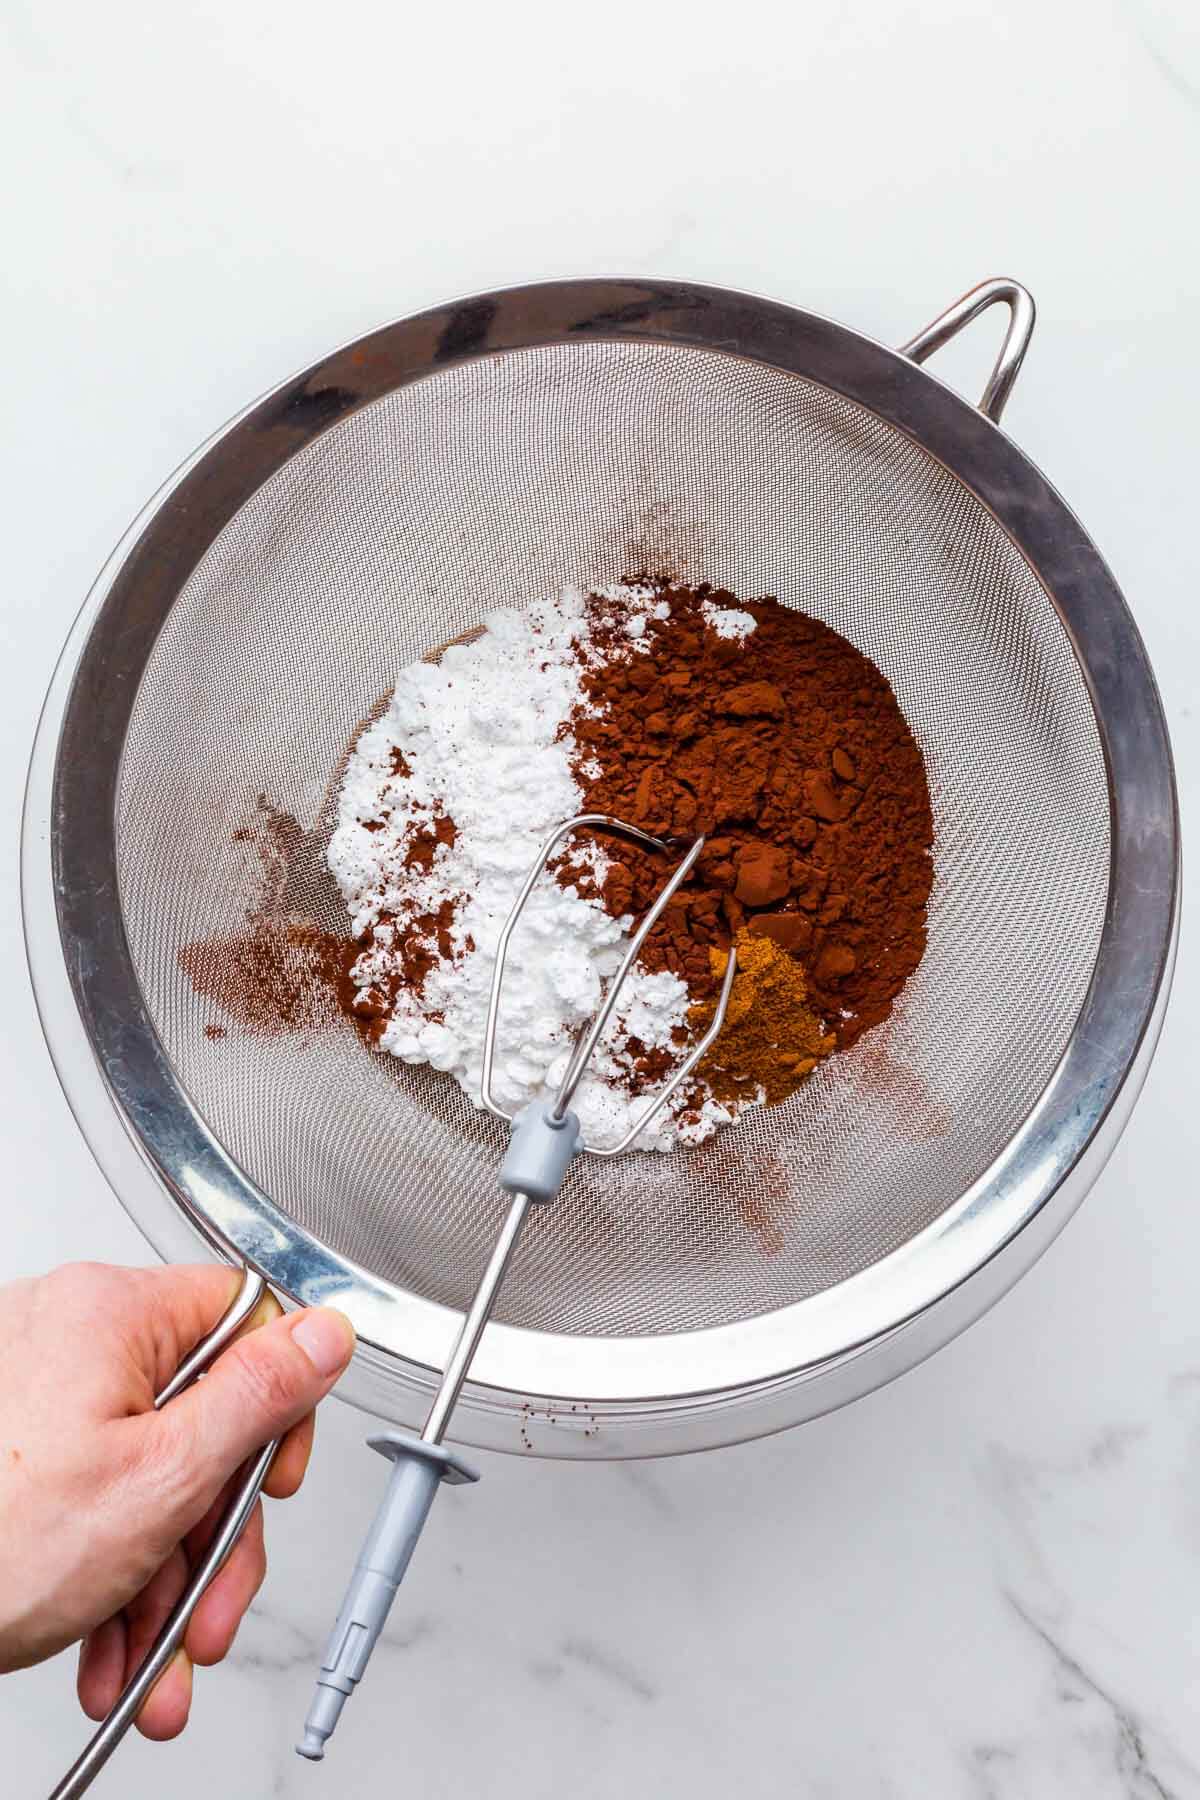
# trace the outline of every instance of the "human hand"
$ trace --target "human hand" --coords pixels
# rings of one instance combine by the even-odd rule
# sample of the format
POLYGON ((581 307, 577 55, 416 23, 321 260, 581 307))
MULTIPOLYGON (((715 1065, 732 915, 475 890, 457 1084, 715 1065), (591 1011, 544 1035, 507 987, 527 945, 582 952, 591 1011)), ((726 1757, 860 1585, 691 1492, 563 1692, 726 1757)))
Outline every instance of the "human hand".
MULTIPOLYGON (((354 1331, 345 1316, 325 1307, 282 1316, 269 1298, 201 1380, 156 1413, 152 1403, 189 1351, 211 1330, 237 1292, 238 1273, 216 1265, 145 1270, 78 1264, 0 1289, 0 1672, 28 1666, 83 1638, 77 1692, 88 1717, 102 1719, 140 1662, 187 1583, 191 1568, 219 1523, 233 1479, 246 1459, 275 1436, 284 1436, 263 1491, 280 1499, 299 1489, 311 1451, 314 1405, 328 1393, 351 1358, 354 1331)), ((137 1725, 147 1737, 166 1739, 183 1730, 190 1708, 193 1665, 209 1666, 223 1659, 266 1571, 261 1501, 233 1552, 197 1606, 182 1649, 144 1702, 137 1725)))

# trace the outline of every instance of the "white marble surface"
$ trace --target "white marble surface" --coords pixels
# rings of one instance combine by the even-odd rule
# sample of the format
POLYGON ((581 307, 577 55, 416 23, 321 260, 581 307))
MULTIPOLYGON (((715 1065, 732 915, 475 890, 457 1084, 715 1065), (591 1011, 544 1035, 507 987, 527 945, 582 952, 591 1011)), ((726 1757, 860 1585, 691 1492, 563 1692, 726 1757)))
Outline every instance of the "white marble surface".
MULTIPOLYGON (((337 341, 443 296, 531 276, 586 271, 673 273, 769 291, 897 342, 983 274, 1014 273, 1035 290, 1042 322, 1005 423, 1082 513, 1127 591, 1158 667, 1178 758, 1186 821, 1200 782, 1194 684, 1200 674, 1194 499, 1200 268, 1195 218, 1200 121, 1200 32, 1192 0, 861 0, 857 7, 696 9, 612 0, 604 8, 327 5, 2 0, 6 428, 2 445, 9 571, 0 619, 1 1119, 8 1191, 0 1279, 80 1254, 135 1261, 146 1254, 78 1141, 43 1052, 22 964, 14 866, 21 769, 54 653, 95 570, 127 520, 175 463, 244 400, 337 341)), ((435 1516, 384 1647, 322 1771, 291 1755, 314 1657, 378 1486, 359 1415, 330 1404, 305 1493, 271 1518, 272 1575, 227 1667, 200 1679, 193 1728, 170 1748, 130 1742, 95 1791, 124 1796, 486 1795, 537 1800, 645 1795, 1147 1800, 1200 1795, 1200 1387, 1196 961, 1186 919, 1174 1010, 1136 1119, 1084 1210, 1037 1269, 983 1322, 926 1366, 847 1411, 771 1442, 668 1464, 567 1467, 486 1457, 483 1487, 449 1494, 435 1516)), ((83 1737, 66 1660, 0 1683, 5 1796, 43 1795, 83 1737)), ((942 357, 949 378, 980 388, 998 325, 942 357)))

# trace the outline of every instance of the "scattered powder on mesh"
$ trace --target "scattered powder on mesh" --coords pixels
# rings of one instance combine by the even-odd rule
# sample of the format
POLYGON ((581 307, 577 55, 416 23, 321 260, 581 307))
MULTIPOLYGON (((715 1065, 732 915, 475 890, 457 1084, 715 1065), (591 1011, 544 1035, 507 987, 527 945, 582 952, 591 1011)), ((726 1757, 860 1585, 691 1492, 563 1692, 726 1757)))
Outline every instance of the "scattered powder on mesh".
MULTIPOLYGON (((623 584, 601 592, 609 628, 602 651, 591 639, 584 592, 572 588, 523 612, 493 611, 473 643, 449 647, 436 664, 416 663, 401 672, 387 713, 361 736, 347 767, 327 860, 350 909, 352 932, 368 945, 351 971, 363 1015, 375 1019, 379 1046, 404 1059, 453 1074, 474 1104, 480 1104, 483 1037, 498 935, 540 846, 556 827, 581 810, 582 792, 571 771, 576 747, 566 722, 585 701, 580 677, 587 666, 644 653, 647 620, 669 616, 670 607, 652 587, 623 584)), ((546 874, 533 891, 509 950, 496 1042, 494 1094, 508 1112, 555 1091, 578 1027, 595 1013, 605 981, 619 966, 633 921, 611 918, 602 904, 546 874)), ((681 978, 635 967, 623 988, 618 1011, 574 1100, 586 1137, 599 1144, 616 1142, 646 1104, 646 1085, 634 1062, 649 1050, 677 1050, 687 1035, 689 995, 681 978)), ((639 1147, 665 1149, 706 1138, 738 1108, 678 1095, 639 1139, 639 1147)), ((709 623, 725 637, 742 637, 755 627, 751 615, 713 606, 709 623)), ((575 844, 571 852, 604 876, 604 850, 575 844)))

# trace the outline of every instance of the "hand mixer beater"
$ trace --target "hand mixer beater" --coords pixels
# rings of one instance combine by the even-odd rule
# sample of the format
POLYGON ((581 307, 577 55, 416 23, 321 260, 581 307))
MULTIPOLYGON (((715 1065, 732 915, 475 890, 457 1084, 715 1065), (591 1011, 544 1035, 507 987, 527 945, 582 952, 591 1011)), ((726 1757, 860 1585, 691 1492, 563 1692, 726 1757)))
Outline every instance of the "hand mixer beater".
POLYGON ((553 1102, 535 1101, 513 1117, 497 1104, 492 1093, 493 1054, 508 942, 541 872, 566 838, 580 828, 611 832, 660 853, 670 851, 666 842, 606 814, 584 814, 564 823, 543 845, 500 933, 490 995, 483 1054, 482 1098, 488 1110, 509 1123, 512 1135, 499 1172, 499 1186, 511 1197, 509 1210, 449 1357, 422 1433, 386 1432, 368 1441, 394 1464, 386 1492, 362 1548, 320 1670, 298 1753, 319 1761, 346 1701, 363 1675, 440 1484, 477 1481, 476 1472, 442 1445, 446 1431, 531 1206, 553 1201, 579 1151, 610 1158, 627 1151, 695 1067, 723 1028, 736 969, 736 952, 731 947, 716 1008, 708 1029, 620 1141, 610 1147, 585 1144, 570 1104, 647 937, 698 860, 706 840, 697 837, 641 922, 592 1022, 577 1039, 553 1102))

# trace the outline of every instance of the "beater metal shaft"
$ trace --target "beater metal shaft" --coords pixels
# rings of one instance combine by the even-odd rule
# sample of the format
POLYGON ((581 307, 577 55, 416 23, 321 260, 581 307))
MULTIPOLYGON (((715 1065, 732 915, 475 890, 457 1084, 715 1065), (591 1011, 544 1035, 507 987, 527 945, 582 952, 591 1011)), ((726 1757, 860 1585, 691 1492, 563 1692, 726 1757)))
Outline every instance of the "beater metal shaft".
POLYGON ((503 1226, 459 1332, 422 1432, 422 1441, 434 1445, 440 1445, 484 1329, 488 1321, 532 1202, 528 1195, 519 1191, 514 1194, 503 1226))
POLYGON ((595 1018, 573 1048, 553 1103, 535 1102, 513 1117, 495 1102, 491 1087, 498 1009, 509 938, 540 874, 563 838, 581 826, 610 830, 659 851, 669 848, 662 841, 606 815, 582 815, 559 828, 543 846, 500 933, 483 1047, 482 1097, 488 1109, 509 1122, 512 1136, 498 1176, 501 1188, 511 1196, 509 1210, 451 1350, 421 1436, 394 1431, 369 1440, 372 1446, 393 1460, 387 1489, 363 1546, 324 1656, 298 1753, 319 1761, 349 1696, 364 1673, 441 1481, 461 1482, 479 1479, 470 1467, 441 1444, 532 1204, 554 1200, 575 1155, 583 1148, 600 1155, 615 1155, 630 1146, 693 1068, 722 1029, 737 963, 732 945, 713 1021, 700 1041, 618 1144, 606 1147, 585 1145, 570 1104, 647 936, 702 853, 704 838, 696 839, 646 914, 605 994, 595 1018))

